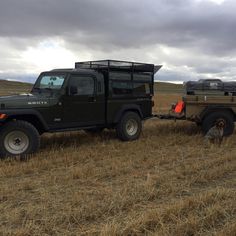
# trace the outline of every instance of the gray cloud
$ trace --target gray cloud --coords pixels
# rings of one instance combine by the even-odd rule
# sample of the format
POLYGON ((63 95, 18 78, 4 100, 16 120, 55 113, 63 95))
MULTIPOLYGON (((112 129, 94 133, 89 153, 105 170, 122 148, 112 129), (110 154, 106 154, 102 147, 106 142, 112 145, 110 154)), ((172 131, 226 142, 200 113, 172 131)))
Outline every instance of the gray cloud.
MULTIPOLYGON (((146 60, 153 60, 158 63, 164 62, 172 68, 188 66, 197 77, 206 74, 220 75, 235 66, 235 53, 236 32, 234 28, 236 23, 236 2, 232 0, 226 0, 223 4, 219 5, 207 0, 202 1, 188 0, 118 0, 71 0, 67 1, 61 0, 2 0, 0 4, 0 37, 8 40, 8 52, 3 52, 0 48, 0 55, 8 54, 7 58, 11 61, 13 51, 19 53, 29 47, 33 47, 46 38, 58 37, 65 41, 65 47, 78 55, 83 50, 97 55, 109 57, 117 55, 121 58, 141 59, 146 60), (159 46, 171 48, 180 50, 180 55, 163 53, 159 46)), ((4 65, 0 63, 0 71, 4 65)), ((8 66, 5 61, 4 67, 8 66)), ((185 70, 187 75, 189 70, 185 70)))

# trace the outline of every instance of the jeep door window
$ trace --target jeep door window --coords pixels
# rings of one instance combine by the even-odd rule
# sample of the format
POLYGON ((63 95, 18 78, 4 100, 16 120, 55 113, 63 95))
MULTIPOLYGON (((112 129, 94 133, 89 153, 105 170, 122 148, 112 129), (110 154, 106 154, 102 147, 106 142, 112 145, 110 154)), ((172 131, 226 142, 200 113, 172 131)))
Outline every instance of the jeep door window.
POLYGON ((44 75, 43 74, 36 85, 36 88, 41 89, 50 89, 57 90, 61 89, 62 86, 64 82, 65 78, 65 76, 63 75, 44 75))
POLYGON ((95 87, 95 82, 93 78, 89 76, 77 75, 79 76, 72 76, 70 79, 69 85, 70 91, 70 95, 77 95, 75 96, 88 95, 86 96, 94 95, 95 87))

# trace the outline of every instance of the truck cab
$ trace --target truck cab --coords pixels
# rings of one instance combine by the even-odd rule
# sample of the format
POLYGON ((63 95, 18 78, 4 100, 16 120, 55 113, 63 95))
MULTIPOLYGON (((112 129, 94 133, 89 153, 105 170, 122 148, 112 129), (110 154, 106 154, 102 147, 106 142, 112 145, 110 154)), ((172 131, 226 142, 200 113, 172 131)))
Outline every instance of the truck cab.
POLYGON ((105 99, 104 78, 102 75, 94 71, 70 69, 59 70, 55 70, 41 73, 30 93, 37 97, 43 97, 48 104, 48 106, 41 106, 35 109, 43 116, 47 123, 47 129, 50 131, 57 131, 65 129, 77 128, 82 127, 103 125, 105 122, 105 99))

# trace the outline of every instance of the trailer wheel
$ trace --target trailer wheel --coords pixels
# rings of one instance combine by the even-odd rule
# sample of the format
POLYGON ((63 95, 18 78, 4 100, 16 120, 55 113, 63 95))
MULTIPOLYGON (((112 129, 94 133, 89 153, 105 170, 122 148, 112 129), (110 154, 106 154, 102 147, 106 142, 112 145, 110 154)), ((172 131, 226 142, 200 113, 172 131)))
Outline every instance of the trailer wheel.
POLYGON ((28 122, 24 121, 10 121, 3 126, 0 132, 0 157, 12 157, 17 156, 24 157, 28 154, 34 153, 38 150, 40 143, 40 138, 39 134, 37 130, 33 125, 28 122))
POLYGON ((230 112, 226 111, 223 111, 219 112, 215 112, 211 113, 204 118, 202 124, 202 129, 205 135, 207 133, 210 128, 214 126, 216 121, 220 119, 222 119, 224 120, 226 125, 224 131, 224 136, 228 136, 232 134, 234 131, 234 118, 232 114, 230 112))
POLYGON ((142 124, 140 116, 137 113, 133 112, 126 112, 122 117, 116 128, 117 134, 118 137, 123 141, 132 141, 138 139, 140 135, 142 128, 142 124))

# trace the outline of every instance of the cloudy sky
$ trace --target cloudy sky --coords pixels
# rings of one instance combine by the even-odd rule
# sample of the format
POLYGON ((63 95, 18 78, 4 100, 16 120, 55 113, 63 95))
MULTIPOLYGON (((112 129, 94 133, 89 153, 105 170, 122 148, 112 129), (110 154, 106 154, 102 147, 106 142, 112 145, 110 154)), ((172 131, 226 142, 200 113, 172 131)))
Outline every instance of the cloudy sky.
POLYGON ((55 68, 68 67, 73 67, 75 61, 103 59, 113 59, 128 60, 160 64, 164 66, 158 75, 158 79, 169 81, 179 81, 203 78, 216 78, 236 80, 236 0, 230 0, 66 0, 0 0, 0 78, 10 78, 22 80, 33 80, 41 71, 55 68))

